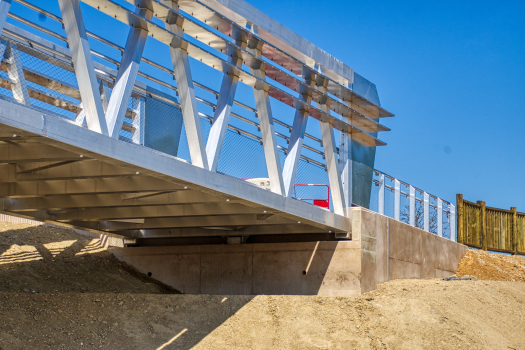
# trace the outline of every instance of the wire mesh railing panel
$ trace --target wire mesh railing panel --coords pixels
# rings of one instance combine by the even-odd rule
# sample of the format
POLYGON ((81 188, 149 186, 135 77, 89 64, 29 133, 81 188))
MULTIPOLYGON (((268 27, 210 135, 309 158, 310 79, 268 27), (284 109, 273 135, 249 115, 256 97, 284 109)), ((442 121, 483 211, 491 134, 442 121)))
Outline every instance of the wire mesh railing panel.
MULTIPOLYGON (((303 159, 300 159, 297 172, 296 179, 296 184, 306 184, 329 185, 328 174, 325 168, 307 161, 303 159)), ((301 189, 302 192, 294 198, 300 198, 299 195, 312 196, 314 197, 303 197, 306 198, 313 198, 319 195, 321 199, 326 197, 326 188, 323 188, 323 186, 308 186, 308 189, 301 189)), ((329 208, 333 210, 331 195, 330 193, 329 200, 329 208)))
POLYGON ((219 172, 241 179, 264 178, 268 178, 267 168, 264 153, 264 149, 259 141, 247 136, 241 134, 229 129, 227 131, 219 162, 218 169, 219 172))
POLYGON ((450 212, 448 211, 443 210, 442 213, 442 217, 443 229, 442 236, 446 238, 451 239, 450 228, 450 212))
POLYGON ((387 217, 394 218, 395 216, 395 190, 394 192, 395 185, 394 183, 391 179, 387 178, 385 180, 385 193, 384 204, 385 206, 384 211, 384 215, 389 216, 387 217))

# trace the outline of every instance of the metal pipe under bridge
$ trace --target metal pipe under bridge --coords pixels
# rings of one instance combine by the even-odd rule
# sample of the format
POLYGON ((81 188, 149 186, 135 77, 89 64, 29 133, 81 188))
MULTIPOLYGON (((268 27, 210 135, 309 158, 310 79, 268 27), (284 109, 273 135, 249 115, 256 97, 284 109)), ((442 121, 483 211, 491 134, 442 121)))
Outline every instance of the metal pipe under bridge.
POLYGON ((377 133, 390 130, 378 121, 393 114, 380 107, 376 86, 354 72, 351 68, 241 0, 120 1, 100 0, 62 0, 35 5, 27 1, 0 0, 0 185, 0 212, 128 238, 243 237, 267 235, 310 235, 323 240, 351 238, 350 215, 352 204, 369 207, 376 146, 384 145, 377 133), (298 195, 294 184, 323 184, 329 184, 328 209, 298 198, 315 198, 316 194, 298 195), (268 189, 242 179, 268 178, 268 189), (118 32, 126 31, 127 39, 119 43, 118 32))

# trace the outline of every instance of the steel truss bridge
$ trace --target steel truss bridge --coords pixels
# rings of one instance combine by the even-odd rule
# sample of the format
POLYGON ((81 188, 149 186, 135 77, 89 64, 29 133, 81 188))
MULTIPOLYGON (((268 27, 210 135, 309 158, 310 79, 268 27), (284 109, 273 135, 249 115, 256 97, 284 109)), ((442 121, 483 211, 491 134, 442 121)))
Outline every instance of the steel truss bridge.
POLYGON ((376 146, 385 145, 376 136, 387 129, 378 120, 394 115, 380 107, 375 86, 357 74, 352 69, 241 0, 119 0, 64 0, 40 2, 0 0, 0 184, 1 212, 129 238, 254 237, 297 234, 337 238, 351 238, 349 214, 352 203, 368 207, 376 146), (330 210, 294 198, 294 185, 316 172, 326 177, 330 187, 330 210), (203 70, 223 80, 218 90, 209 82, 197 82, 192 78, 203 70), (252 177, 268 178, 269 188, 262 188, 242 179, 252 177), (110 35, 115 28, 128 34, 124 45, 110 35), (273 118, 276 105, 291 111, 290 117, 273 118), (318 136, 306 132, 309 119, 319 126, 318 136), (251 90, 255 108, 239 98, 251 90))

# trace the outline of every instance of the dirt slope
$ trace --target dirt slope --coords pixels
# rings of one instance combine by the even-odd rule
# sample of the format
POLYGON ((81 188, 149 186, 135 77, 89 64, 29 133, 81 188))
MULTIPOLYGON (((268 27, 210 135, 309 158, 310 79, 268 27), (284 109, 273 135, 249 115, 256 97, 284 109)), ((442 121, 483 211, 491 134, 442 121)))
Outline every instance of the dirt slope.
POLYGON ((101 248, 95 248, 97 243, 69 231, 23 225, 6 225, 0 222, 0 349, 269 349, 525 349, 525 282, 413 280, 400 280, 383 284, 375 291, 357 298, 329 298, 298 296, 218 296, 166 294, 166 290, 143 276, 139 279, 101 248))
POLYGON ((469 250, 469 251, 462 260, 456 272, 457 276, 473 275, 479 279, 501 281, 518 281, 525 282, 525 257, 490 253, 479 250, 469 250))

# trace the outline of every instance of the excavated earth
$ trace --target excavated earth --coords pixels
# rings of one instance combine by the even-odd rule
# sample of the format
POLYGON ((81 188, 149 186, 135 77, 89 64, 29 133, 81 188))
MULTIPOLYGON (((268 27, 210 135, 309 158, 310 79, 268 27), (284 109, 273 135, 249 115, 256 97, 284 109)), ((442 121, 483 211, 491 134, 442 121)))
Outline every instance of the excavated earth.
POLYGON ((68 230, 49 227, 0 223, 0 349, 300 349, 525 349, 525 258, 471 251, 464 258, 457 271, 458 276, 475 275, 477 281, 399 280, 382 284, 374 291, 356 298, 300 296, 245 296, 183 295, 144 276, 118 261, 96 240, 84 237, 68 230))

